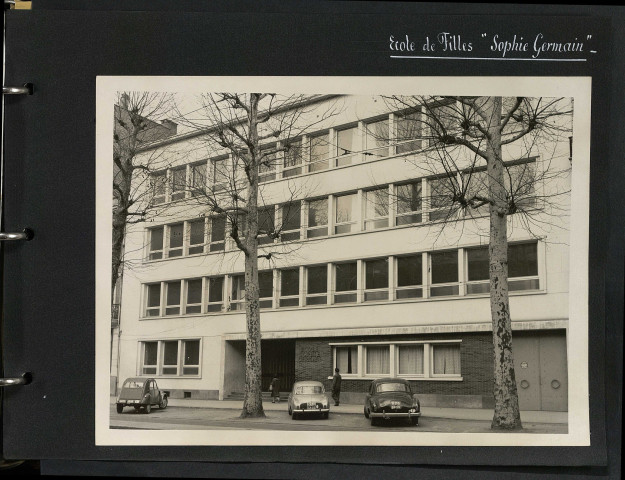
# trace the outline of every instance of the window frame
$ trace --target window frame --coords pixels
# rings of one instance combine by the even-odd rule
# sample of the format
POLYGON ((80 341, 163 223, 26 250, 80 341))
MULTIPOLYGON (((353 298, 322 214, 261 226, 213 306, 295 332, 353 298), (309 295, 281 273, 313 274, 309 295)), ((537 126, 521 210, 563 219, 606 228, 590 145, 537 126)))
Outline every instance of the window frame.
POLYGON ((306 238, 308 239, 312 238, 327 237, 329 234, 330 223, 330 219, 328 215, 329 211, 330 199, 329 197, 322 197, 324 198, 311 199, 306 202, 306 238), (326 218, 326 223, 321 225, 310 226, 310 208, 311 204, 316 202, 325 202, 326 218), (317 234, 317 232, 322 232, 321 234, 317 234), (310 232, 314 232, 313 236, 310 232))
POLYGON ((357 192, 353 192, 333 196, 333 235, 340 235, 358 232, 358 220, 359 196, 357 192), (338 205, 339 207, 338 199, 347 197, 353 197, 351 205, 351 209, 349 213, 350 219, 349 221, 338 222, 338 205), (349 227, 348 231, 338 231, 343 227, 349 227))
POLYGON ((389 185, 372 189, 364 190, 363 193, 364 231, 372 231, 389 227, 390 209, 390 202, 389 185), (368 212, 370 205, 375 212, 377 204, 376 199, 384 196, 384 191, 386 194, 386 215, 369 217, 368 212), (374 196, 374 202, 371 204, 369 197, 374 196), (378 198, 378 191, 380 196, 378 198))
POLYGON ((203 343, 201 337, 190 337, 188 338, 150 339, 141 339, 138 341, 139 359, 137 370, 137 376, 142 377, 173 378, 202 378, 202 373, 203 343), (198 364, 186 364, 186 353, 187 343, 198 342, 198 364), (158 362, 154 365, 147 365, 144 363, 145 359, 145 350, 146 344, 153 344, 156 343, 157 353, 156 358, 158 362), (166 343, 176 343, 176 363, 164 365, 166 343), (197 368, 197 373, 187 374, 184 371, 184 367, 197 368), (156 373, 145 373, 145 368, 154 368, 156 373), (164 373, 165 368, 170 369, 175 369, 176 373, 164 373))

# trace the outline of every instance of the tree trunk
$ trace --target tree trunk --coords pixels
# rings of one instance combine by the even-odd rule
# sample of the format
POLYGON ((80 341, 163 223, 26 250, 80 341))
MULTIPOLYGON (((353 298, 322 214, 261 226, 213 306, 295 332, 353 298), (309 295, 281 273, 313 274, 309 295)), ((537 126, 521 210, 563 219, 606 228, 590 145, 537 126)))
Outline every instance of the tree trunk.
POLYGON ((258 94, 251 94, 250 99, 249 128, 250 142, 253 146, 250 150, 250 159, 247 165, 248 170, 247 174, 249 185, 246 207, 247 207, 245 240, 245 294, 247 333, 246 344, 246 379, 244 403, 241 418, 265 416, 262 403, 261 335, 260 322, 258 268, 258 244, 257 240, 258 226, 258 163, 257 159, 260 152, 257 128, 258 102, 258 94))
POLYGON ((484 107, 488 123, 487 160, 487 168, 489 180, 489 191, 491 199, 490 210, 489 272, 490 286, 490 300, 494 353, 494 390, 495 408, 491 428, 509 430, 522 429, 520 416, 512 350, 512 333, 508 293, 507 222, 508 204, 504 179, 504 168, 502 157, 500 128, 501 124, 502 101, 501 97, 491 97, 486 100, 484 107))

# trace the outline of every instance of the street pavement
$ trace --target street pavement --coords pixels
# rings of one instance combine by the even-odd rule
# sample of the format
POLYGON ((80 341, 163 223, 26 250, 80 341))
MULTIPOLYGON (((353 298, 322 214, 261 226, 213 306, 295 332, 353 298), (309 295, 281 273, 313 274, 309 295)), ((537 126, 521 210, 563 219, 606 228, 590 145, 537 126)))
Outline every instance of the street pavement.
MULTIPOLYGON (((287 412, 287 402, 274 403, 263 402, 266 418, 242 419, 238 417, 242 408, 242 401, 194 400, 170 399, 168 409, 162 410, 154 408, 150 414, 139 413, 128 407, 121 414, 117 414, 114 403, 116 398, 111 397, 110 415, 112 428, 141 429, 248 429, 349 431, 374 430, 380 427, 371 427, 370 422, 363 416, 363 405, 343 404, 331 407, 330 418, 326 420, 314 417, 293 421, 287 412)), ((412 426, 403 419, 384 422, 385 430, 479 433, 491 432, 490 427, 493 411, 488 409, 471 409, 422 407, 422 414, 418 426, 412 426)), ((527 411, 521 413, 524 433, 567 433, 567 412, 533 412, 527 411)))

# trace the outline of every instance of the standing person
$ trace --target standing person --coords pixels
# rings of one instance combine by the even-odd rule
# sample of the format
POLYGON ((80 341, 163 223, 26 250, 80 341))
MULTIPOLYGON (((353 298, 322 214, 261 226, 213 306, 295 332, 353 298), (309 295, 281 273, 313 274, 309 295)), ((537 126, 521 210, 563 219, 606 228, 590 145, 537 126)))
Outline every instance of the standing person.
POLYGON ((339 406, 339 402, 341 386, 341 381, 342 379, 340 374, 339 373, 339 367, 335 368, 335 373, 333 377, 332 390, 332 398, 333 398, 335 402, 335 406, 339 406))
POLYGON ((280 383, 277 372, 272 380, 270 388, 271 389, 272 403, 278 402, 279 404, 280 400, 280 383))

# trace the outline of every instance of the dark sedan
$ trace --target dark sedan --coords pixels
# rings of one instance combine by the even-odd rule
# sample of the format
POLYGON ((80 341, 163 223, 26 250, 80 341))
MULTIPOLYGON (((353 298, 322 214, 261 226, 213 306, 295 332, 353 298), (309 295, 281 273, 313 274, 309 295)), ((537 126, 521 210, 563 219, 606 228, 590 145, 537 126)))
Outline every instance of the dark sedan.
POLYGON ((371 419, 371 426, 376 425, 382 421, 394 418, 405 418, 414 425, 418 425, 419 418, 421 414, 420 409, 420 403, 417 395, 412 393, 410 383, 404 379, 394 378, 382 378, 372 381, 365 400, 364 413, 365 417, 371 419))
POLYGON ((155 380, 151 378, 142 378, 129 378, 125 380, 120 393, 117 399, 117 413, 122 413, 124 407, 129 406, 134 407, 135 411, 143 410, 146 413, 150 413, 152 406, 155 405, 162 409, 166 408, 168 403, 167 394, 161 391, 158 387, 155 380))

